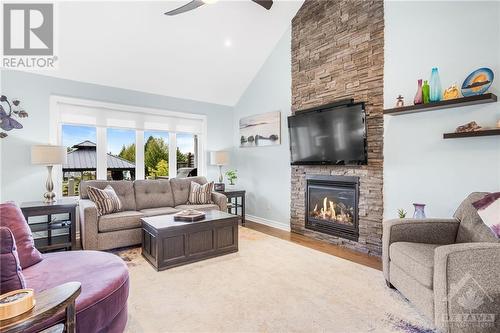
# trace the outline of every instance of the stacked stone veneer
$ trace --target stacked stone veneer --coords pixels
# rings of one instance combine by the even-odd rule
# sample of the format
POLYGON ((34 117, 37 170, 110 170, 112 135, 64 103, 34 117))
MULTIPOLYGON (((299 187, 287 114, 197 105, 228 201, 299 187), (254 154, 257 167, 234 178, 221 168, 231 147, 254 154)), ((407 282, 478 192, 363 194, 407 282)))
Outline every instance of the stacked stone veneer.
POLYGON ((362 101, 366 102, 367 121, 368 165, 364 166, 292 166, 291 203, 291 225, 292 231, 318 239, 342 245, 375 255, 381 255, 381 245, 383 210, 383 76, 384 54, 384 18, 383 1, 369 1, 351 0, 343 1, 307 0, 292 21, 292 112, 352 97, 357 102, 362 101), (306 174, 339 175, 356 176, 360 177, 359 218, 359 241, 356 242, 305 229, 305 202, 306 174))

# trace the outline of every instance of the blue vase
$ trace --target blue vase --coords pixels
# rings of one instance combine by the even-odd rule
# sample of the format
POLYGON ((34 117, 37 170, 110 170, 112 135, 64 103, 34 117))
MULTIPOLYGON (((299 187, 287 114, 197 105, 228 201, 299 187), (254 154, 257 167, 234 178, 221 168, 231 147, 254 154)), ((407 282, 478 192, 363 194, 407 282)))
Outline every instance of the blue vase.
POLYGON ((432 69, 430 81, 430 101, 433 102, 437 102, 441 100, 442 92, 441 84, 438 69, 435 67, 432 69))

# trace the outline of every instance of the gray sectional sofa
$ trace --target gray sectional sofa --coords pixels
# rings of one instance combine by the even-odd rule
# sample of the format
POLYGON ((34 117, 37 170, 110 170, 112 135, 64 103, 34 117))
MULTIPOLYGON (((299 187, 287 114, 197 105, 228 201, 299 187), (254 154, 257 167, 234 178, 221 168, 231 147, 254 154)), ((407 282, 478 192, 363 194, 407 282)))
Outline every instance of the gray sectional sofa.
POLYGON ((500 320, 500 242, 482 221, 472 203, 484 197, 487 193, 476 192, 469 195, 458 208, 453 218, 445 219, 400 219, 385 221, 383 227, 383 270, 388 286, 396 288, 433 322, 441 332, 499 332, 500 320))
POLYGON ((105 250, 134 245, 141 243, 141 218, 145 217, 175 213, 181 210, 190 208, 200 210, 215 210, 227 211, 227 199, 223 194, 212 192, 213 204, 197 205, 187 205, 191 181, 201 184, 208 183, 204 177, 192 177, 190 178, 177 178, 166 180, 109 181, 99 180, 85 181, 80 184, 79 216, 80 220, 80 233, 82 241, 82 245, 85 250, 105 250), (111 184, 120 199, 123 206, 123 211, 111 214, 98 216, 95 204, 89 199, 87 188, 91 186, 102 189, 111 184))

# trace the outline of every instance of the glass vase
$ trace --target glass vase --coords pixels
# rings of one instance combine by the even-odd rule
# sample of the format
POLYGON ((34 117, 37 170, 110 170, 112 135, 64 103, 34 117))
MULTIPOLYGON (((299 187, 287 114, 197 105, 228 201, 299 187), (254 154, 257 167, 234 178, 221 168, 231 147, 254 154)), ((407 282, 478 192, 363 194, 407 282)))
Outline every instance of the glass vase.
POLYGON ((430 102, 430 87, 427 80, 425 80, 422 89, 422 95, 423 103, 426 104, 430 102))
POLYGON ((422 79, 419 79, 418 82, 418 86, 416 94, 414 99, 414 103, 415 105, 422 104, 423 101, 422 96, 422 79))
POLYGON ((434 68, 432 68, 430 83, 430 101, 433 102, 437 102, 441 100, 442 92, 441 84, 438 70, 435 66, 434 68))
POLYGON ((415 209, 413 217, 415 219, 422 219, 426 218, 425 211, 425 204, 421 204, 415 203, 413 204, 415 209))

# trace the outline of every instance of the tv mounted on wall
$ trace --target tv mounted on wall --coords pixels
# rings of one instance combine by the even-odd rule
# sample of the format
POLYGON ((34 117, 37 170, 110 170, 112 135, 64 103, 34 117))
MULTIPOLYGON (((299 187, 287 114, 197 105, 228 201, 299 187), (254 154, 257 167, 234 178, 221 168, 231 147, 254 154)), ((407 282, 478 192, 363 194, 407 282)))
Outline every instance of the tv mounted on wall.
POLYGON ((367 165, 366 115, 364 103, 355 103, 351 99, 311 109, 296 112, 293 116, 288 117, 288 124, 290 141, 291 165, 367 165))

